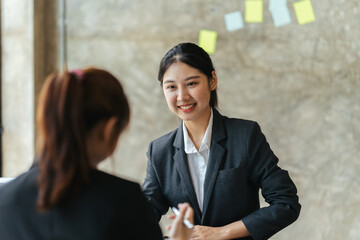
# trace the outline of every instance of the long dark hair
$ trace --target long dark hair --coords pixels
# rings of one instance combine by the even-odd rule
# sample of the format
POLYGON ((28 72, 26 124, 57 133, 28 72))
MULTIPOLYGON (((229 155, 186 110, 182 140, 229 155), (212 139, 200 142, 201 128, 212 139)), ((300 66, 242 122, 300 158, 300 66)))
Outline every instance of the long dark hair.
MULTIPOLYGON (((200 47, 193 43, 182 43, 175 46, 167 52, 161 60, 158 75, 158 79, 162 86, 164 75, 169 66, 175 62, 181 62, 186 64, 192 67, 197 69, 207 76, 210 87, 210 81, 212 78, 212 72, 215 71, 212 61, 208 53, 200 47)), ((216 108, 218 103, 217 94, 216 89, 211 91, 210 102, 210 106, 216 108)))
POLYGON ((86 149, 86 143, 87 135, 92 128, 98 123, 111 117, 116 117, 118 121, 116 125, 114 136, 118 136, 121 132, 128 124, 130 116, 130 110, 127 98, 119 81, 111 74, 104 70, 93 68, 78 70, 70 72, 65 71, 60 74, 53 74, 48 77, 45 82, 40 93, 37 114, 37 122, 39 127, 40 135, 39 150, 38 155, 40 171, 38 182, 39 189, 37 203, 38 210, 46 210, 55 206, 64 200, 72 199, 80 189, 89 179, 88 175, 91 167, 86 149))

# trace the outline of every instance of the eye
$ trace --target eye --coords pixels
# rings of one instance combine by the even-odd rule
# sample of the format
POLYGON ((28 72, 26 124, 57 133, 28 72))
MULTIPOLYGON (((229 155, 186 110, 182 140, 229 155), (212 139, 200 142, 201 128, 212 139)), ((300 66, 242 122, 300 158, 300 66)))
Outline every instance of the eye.
POLYGON ((173 85, 166 85, 165 88, 170 90, 175 89, 175 86, 173 85))
POLYGON ((190 82, 186 85, 190 86, 194 86, 198 84, 198 82, 194 81, 196 82, 190 82))

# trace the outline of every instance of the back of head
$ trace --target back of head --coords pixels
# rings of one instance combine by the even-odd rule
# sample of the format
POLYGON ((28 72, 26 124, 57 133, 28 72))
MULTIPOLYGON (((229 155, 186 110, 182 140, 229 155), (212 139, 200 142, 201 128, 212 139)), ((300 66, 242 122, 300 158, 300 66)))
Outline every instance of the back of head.
MULTIPOLYGON (((209 81, 212 77, 212 72, 215 71, 212 61, 208 53, 203 49, 197 45, 193 43, 187 42, 189 43, 181 43, 175 46, 169 50, 161 60, 158 75, 158 79, 162 85, 164 75, 167 70, 170 66, 172 64, 176 62, 181 62, 199 70, 201 72, 206 75, 209 81)), ((211 91, 210 104, 211 107, 217 107, 217 95, 216 90, 211 91)))
POLYGON ((74 196, 88 179, 88 174, 91 168, 86 148, 86 140, 89 133, 96 124, 112 117, 117 117, 116 129, 118 133, 114 133, 117 137, 123 129, 127 126, 130 116, 130 111, 127 98, 119 81, 111 74, 104 70, 93 68, 82 69, 69 72, 64 71, 60 74, 52 74, 46 80, 40 94, 37 116, 37 120, 40 132, 39 153, 39 165, 40 169, 39 182, 39 191, 37 205, 40 210, 45 210, 53 207, 62 201, 69 199, 74 196))

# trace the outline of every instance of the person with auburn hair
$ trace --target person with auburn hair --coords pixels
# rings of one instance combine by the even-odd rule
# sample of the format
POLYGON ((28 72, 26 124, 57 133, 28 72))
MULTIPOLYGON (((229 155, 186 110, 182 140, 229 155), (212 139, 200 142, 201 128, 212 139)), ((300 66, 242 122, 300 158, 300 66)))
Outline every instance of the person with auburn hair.
MULTIPOLYGON (((163 239, 161 230, 152 213, 138 184, 111 175, 96 169, 97 165, 113 153, 117 145, 119 137, 129 123, 130 115, 130 109, 128 101, 120 82, 111 74, 104 70, 93 68, 88 68, 69 72, 65 71, 60 74, 52 74, 46 79, 40 94, 37 116, 37 121, 40 132, 39 150, 37 156, 37 160, 30 170, 0 188, 0 238, 13 240, 30 239, 42 240, 57 239, 61 240, 72 239, 101 240, 108 239, 163 239)), ((171 234, 172 239, 189 239, 191 231, 183 226, 182 221, 185 215, 192 222, 192 209, 186 204, 180 204, 180 214, 174 222, 173 230, 171 234)))
POLYGON ((293 222, 298 218, 301 206, 298 201, 297 190, 288 173, 277 165, 278 159, 273 152, 259 126, 256 122, 248 120, 231 118, 221 115, 217 109, 217 90, 218 79, 210 56, 200 47, 192 43, 181 43, 168 51, 161 61, 158 76, 169 109, 182 120, 179 128, 151 142, 147 153, 148 161, 146 178, 143 184, 143 191, 151 204, 158 219, 168 211, 169 206, 175 206, 180 202, 189 202, 195 213, 194 218, 195 225, 192 237, 197 240, 222 239, 267 239, 293 222), (260 208, 259 199, 259 188, 269 206, 260 208))

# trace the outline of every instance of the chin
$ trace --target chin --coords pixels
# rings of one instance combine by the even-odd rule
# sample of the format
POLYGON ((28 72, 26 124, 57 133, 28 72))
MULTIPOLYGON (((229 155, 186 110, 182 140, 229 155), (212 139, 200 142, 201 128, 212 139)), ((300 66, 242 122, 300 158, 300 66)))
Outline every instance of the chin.
POLYGON ((178 115, 182 120, 187 121, 191 121, 196 120, 196 117, 194 116, 190 116, 178 115))

